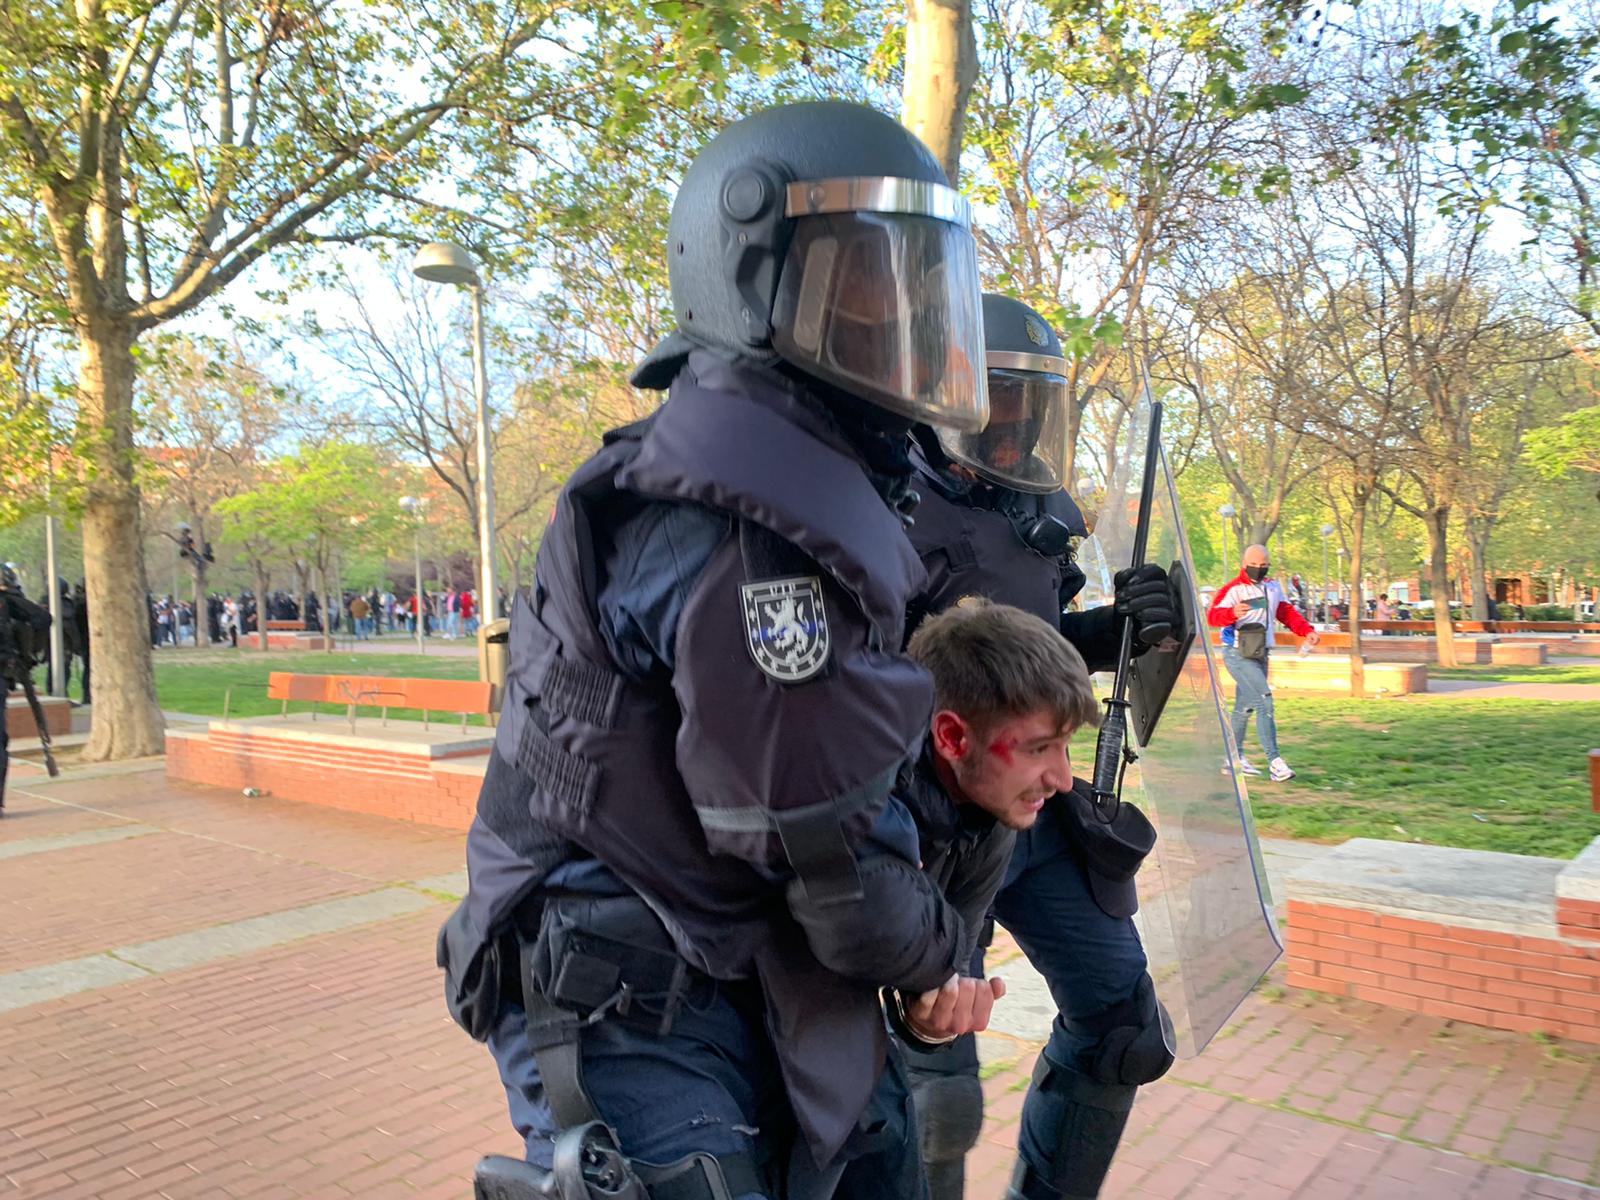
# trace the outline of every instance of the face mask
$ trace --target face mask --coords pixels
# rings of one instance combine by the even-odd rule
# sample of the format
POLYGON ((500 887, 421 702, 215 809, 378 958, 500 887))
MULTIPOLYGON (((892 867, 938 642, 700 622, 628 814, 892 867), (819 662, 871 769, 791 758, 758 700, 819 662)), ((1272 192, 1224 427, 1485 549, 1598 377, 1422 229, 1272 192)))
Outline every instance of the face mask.
POLYGON ((1246 576, 1253 582, 1259 583, 1266 578, 1268 572, 1268 568, 1265 564, 1258 566, 1247 566, 1245 569, 1246 576))

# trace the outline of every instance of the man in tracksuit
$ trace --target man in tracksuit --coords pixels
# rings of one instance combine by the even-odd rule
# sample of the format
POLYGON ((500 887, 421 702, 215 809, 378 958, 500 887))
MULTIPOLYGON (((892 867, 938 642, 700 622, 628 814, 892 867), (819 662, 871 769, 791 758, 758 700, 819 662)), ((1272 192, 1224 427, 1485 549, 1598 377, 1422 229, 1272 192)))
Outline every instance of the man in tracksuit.
POLYGON ((1257 732, 1273 781, 1287 781, 1296 775, 1279 753, 1273 696, 1268 677, 1268 659, 1273 646, 1275 624, 1281 623, 1314 646, 1319 635, 1292 605, 1277 582, 1268 578, 1270 567, 1266 546, 1254 543, 1244 551, 1241 573, 1218 590, 1208 613, 1209 625, 1222 629, 1223 661, 1237 685, 1231 719, 1239 771, 1247 776, 1262 774, 1242 753, 1250 712, 1256 712, 1257 732))

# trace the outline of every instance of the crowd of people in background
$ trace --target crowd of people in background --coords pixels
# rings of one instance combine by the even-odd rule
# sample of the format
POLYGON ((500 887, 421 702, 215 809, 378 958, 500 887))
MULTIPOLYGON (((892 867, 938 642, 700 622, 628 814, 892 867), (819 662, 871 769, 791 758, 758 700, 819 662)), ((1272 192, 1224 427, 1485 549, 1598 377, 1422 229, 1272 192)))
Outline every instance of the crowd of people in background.
MULTIPOLYGON (((194 604, 171 595, 148 595, 151 647, 195 645, 200 635, 212 646, 239 644, 239 638, 258 632, 258 602, 253 592, 245 589, 237 594, 211 593, 204 602, 204 635, 198 634, 194 604)), ((396 632, 415 636, 419 616, 416 592, 374 588, 364 591, 345 589, 326 628, 362 640, 396 632)), ((423 591, 420 616, 424 636, 452 640, 476 637, 483 616, 477 590, 449 586, 441 591, 423 591)), ((302 597, 280 589, 268 594, 264 607, 267 621, 302 622, 308 632, 324 632, 322 596, 311 590, 302 597)), ((499 616, 509 615, 509 595, 502 587, 496 600, 499 616)))

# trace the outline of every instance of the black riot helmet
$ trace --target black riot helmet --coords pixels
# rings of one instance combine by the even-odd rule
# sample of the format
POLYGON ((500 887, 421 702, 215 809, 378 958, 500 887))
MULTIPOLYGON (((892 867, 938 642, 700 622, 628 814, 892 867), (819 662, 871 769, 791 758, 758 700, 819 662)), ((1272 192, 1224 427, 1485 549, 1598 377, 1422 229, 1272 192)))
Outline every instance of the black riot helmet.
POLYGON ((633 376, 637 386, 665 387, 690 347, 702 346, 741 360, 788 367, 902 417, 965 430, 981 430, 987 417, 979 281, 970 207, 920 140, 886 115, 855 103, 821 101, 769 108, 728 126, 694 159, 675 200, 670 221, 668 255, 677 332, 654 350, 633 376))
POLYGON ((24 592, 15 564, 8 562, 0 563, 0 590, 13 592, 20 595, 24 592))
POLYGON ((976 432, 939 430, 939 439, 944 452, 991 483, 1024 492, 1044 494, 1060 491, 1066 454, 1067 367, 1057 335, 1034 309, 1011 297, 986 292, 982 298, 990 418, 986 427, 976 432))

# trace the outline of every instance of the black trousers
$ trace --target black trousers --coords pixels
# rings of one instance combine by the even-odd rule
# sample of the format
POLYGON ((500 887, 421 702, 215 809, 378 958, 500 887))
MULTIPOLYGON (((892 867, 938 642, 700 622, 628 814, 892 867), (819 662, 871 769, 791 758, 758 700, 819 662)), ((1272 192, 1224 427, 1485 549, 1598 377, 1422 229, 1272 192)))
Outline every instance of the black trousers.
MULTIPOLYGON (((4 808, 5 787, 8 765, 8 748, 9 736, 5 721, 0 721, 0 811, 4 808)), ((0 694, 9 699, 10 689, 8 685, 0 694)))

